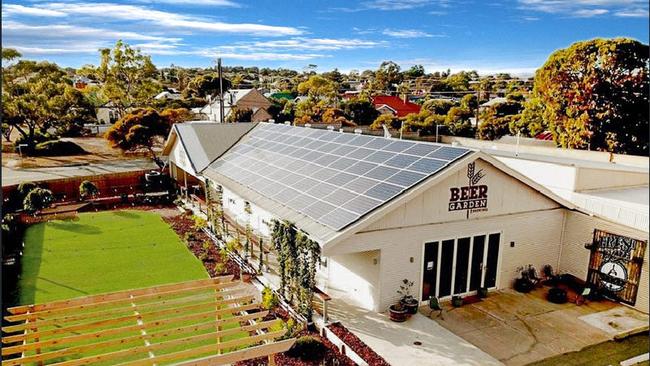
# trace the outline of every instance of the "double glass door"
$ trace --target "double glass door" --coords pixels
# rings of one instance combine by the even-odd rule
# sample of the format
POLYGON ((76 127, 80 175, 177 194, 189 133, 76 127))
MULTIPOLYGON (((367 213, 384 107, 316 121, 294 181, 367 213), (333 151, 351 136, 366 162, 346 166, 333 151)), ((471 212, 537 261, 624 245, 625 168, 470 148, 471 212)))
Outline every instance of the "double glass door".
POLYGON ((496 286, 496 282, 500 237, 499 233, 489 234, 430 242, 425 244, 424 253, 424 263, 422 285, 422 301, 427 300, 431 295, 439 298, 476 291, 481 287, 492 288, 496 286))

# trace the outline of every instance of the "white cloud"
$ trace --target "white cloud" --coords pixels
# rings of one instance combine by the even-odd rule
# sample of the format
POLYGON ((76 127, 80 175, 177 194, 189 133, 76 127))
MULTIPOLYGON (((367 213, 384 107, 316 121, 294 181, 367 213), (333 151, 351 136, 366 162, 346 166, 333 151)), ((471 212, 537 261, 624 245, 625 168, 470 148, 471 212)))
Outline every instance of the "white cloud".
POLYGON ((648 4, 646 0, 518 0, 521 10, 533 11, 560 15, 570 17, 592 17, 610 14, 623 17, 627 16, 640 17, 648 17, 648 4))
POLYGON ((411 29, 395 29, 397 30, 390 29, 386 29, 381 33, 390 37, 403 38, 423 38, 428 37, 426 38, 437 37, 447 37, 446 35, 438 34, 430 34, 423 31, 411 29))
POLYGON ((296 37, 290 39, 267 41, 247 42, 243 42, 228 46, 227 48, 233 49, 254 51, 268 49, 295 50, 302 50, 331 51, 349 49, 371 48, 381 46, 386 42, 380 42, 355 39, 341 39, 319 38, 312 38, 296 37))
POLYGON ((19 39, 27 41, 32 40, 42 42, 42 41, 59 39, 80 40, 84 39, 97 40, 103 40, 116 41, 116 39, 166 42, 177 42, 181 40, 180 38, 158 36, 126 31, 116 31, 98 28, 94 28, 64 24, 36 25, 30 25, 13 21, 6 21, 2 24, 3 36, 15 39, 19 39))
POLYGON ((204 50, 193 52, 194 54, 205 57, 215 58, 220 57, 226 59, 253 61, 298 61, 309 60, 317 58, 330 57, 322 54, 303 54, 287 53, 265 52, 240 53, 236 52, 226 52, 216 49, 204 50))
POLYGON ((636 8, 632 9, 627 9, 618 11, 614 13, 615 16, 622 17, 633 17, 644 18, 648 18, 650 14, 649 13, 648 9, 636 8))
POLYGON ((579 9, 575 11, 573 15, 577 17, 590 17, 602 15, 609 13, 610 12, 606 9, 602 9, 596 8, 598 9, 579 9))
POLYGON ((141 0, 141 2, 148 3, 161 3, 174 5, 195 6, 206 6, 229 7, 241 7, 238 3, 228 0, 141 0))
POLYGON ((14 4, 4 4, 2 7, 2 13, 4 17, 12 15, 34 16, 47 17, 63 17, 67 15, 66 13, 58 11, 38 8, 31 7, 27 7, 22 5, 14 4))
POLYGON ((34 11, 50 11, 62 13, 71 16, 82 16, 102 19, 104 21, 112 19, 133 22, 146 22, 161 27, 231 34, 246 34, 272 36, 301 35, 304 31, 294 27, 282 26, 275 26, 251 23, 229 23, 164 11, 154 10, 147 7, 113 3, 67 3, 60 2, 54 3, 35 4, 31 9, 37 9, 34 11))
POLYGON ((432 4, 432 0, 373 0, 362 3, 366 8, 386 11, 403 10, 417 8, 432 4))

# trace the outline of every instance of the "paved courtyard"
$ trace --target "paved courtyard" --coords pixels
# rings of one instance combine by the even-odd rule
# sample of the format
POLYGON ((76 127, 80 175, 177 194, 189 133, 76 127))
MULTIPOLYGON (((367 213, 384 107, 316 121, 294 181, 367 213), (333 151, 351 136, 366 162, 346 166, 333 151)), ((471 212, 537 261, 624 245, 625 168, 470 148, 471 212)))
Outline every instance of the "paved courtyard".
MULTIPOLYGON (((611 324, 612 314, 616 314, 619 332, 626 332, 648 323, 648 316, 635 310, 610 301, 588 302, 580 307, 570 303, 559 305, 548 302, 544 297, 548 288, 539 288, 528 294, 518 293, 512 290, 504 290, 490 296, 482 301, 456 308, 446 305, 442 317, 436 317, 435 313, 431 317, 438 324, 471 343, 506 365, 523 365, 569 352, 577 351, 589 346, 610 340, 617 334, 607 327, 607 322, 611 324)), ((428 309, 423 307, 420 312, 428 316, 428 309)))
POLYGON ((339 321, 376 352, 392 365, 397 366, 407 365, 432 366, 458 365, 471 366, 486 366, 501 365, 501 363, 486 353, 421 314, 416 314, 404 323, 396 323, 389 320, 387 315, 366 310, 354 305, 354 300, 341 297, 339 292, 331 288, 327 291, 333 298, 330 304, 329 315, 332 321, 339 321), (414 342, 421 342, 416 346, 414 342))

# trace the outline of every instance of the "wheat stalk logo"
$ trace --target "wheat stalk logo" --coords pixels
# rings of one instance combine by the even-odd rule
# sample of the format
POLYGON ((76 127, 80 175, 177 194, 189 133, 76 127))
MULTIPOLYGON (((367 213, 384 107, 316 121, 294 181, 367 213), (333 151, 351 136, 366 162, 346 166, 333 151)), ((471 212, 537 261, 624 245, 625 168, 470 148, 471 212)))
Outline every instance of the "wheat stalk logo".
POLYGON ((469 181, 469 186, 476 185, 485 175, 482 168, 476 171, 475 165, 475 162, 473 162, 468 164, 467 172, 467 176, 469 181))

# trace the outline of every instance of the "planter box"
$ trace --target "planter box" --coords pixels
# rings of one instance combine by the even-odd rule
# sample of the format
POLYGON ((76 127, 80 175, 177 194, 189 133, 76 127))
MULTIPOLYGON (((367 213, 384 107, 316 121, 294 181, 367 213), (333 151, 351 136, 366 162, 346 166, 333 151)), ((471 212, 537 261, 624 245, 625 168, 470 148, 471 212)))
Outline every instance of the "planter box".
POLYGON ((331 342, 338 348, 341 353, 345 355, 358 365, 361 366, 368 366, 368 363, 364 360, 355 352, 344 342, 335 334, 325 326, 323 327, 321 332, 323 337, 327 339, 331 342))

